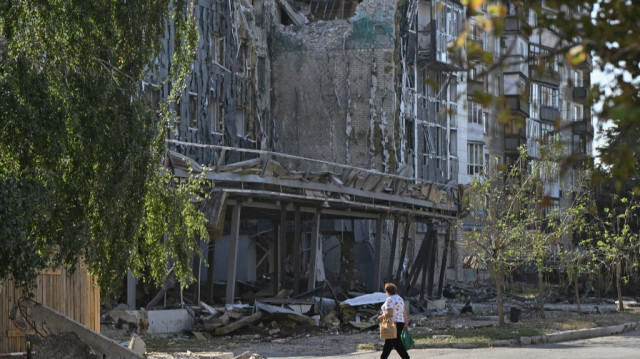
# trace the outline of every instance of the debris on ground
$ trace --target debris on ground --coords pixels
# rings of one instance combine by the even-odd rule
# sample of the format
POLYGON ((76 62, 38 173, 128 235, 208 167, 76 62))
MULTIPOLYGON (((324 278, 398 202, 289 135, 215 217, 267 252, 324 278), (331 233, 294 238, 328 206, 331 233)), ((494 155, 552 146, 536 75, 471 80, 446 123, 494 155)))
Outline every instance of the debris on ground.
POLYGON ((54 334, 45 337, 35 348, 35 353, 34 357, 38 359, 101 359, 103 356, 96 353, 84 342, 80 338, 77 334, 71 331, 54 334))
MULTIPOLYGON (((155 359, 200 358, 218 358, 257 359, 275 352, 291 350, 296 351, 296 343, 311 342, 318 346, 332 348, 337 338, 346 335, 355 337, 357 341, 374 342, 379 339, 377 316, 386 297, 383 292, 367 293, 354 289, 343 292, 339 288, 335 291, 322 286, 293 297, 290 290, 284 289, 274 294, 271 290, 247 283, 247 293, 241 292, 235 304, 209 303, 199 300, 180 305, 193 318, 192 325, 187 329, 152 339, 152 348, 185 348, 183 353, 147 353, 147 357, 155 359), (212 348, 243 353, 233 357, 225 357, 226 353, 215 353, 222 356, 211 356, 202 352, 195 352, 195 348, 212 348), (254 348, 264 348, 263 352, 254 348)), ((498 322, 496 290, 490 285, 474 283, 458 284, 448 283, 443 289, 443 296, 439 298, 421 298, 415 289, 405 298, 410 318, 410 326, 415 335, 431 335, 445 331, 496 326, 498 322)), ((503 293, 505 320, 514 323, 539 316, 539 309, 535 295, 525 294, 521 291, 510 292, 508 288, 503 293)), ((155 310, 146 312, 142 308, 139 313, 121 307, 113 311, 105 323, 127 333, 140 332, 142 336, 151 335, 139 325, 146 322, 150 312, 163 313, 155 310)), ((576 305, 571 303, 573 298, 552 287, 545 298, 545 307, 551 317, 567 311, 575 311, 576 305)), ((615 300, 609 303, 590 294, 581 297, 583 313, 602 313, 615 311, 615 300)), ((626 307, 634 304, 631 298, 624 298, 626 307)), ((510 284, 518 290, 522 287, 510 284)))

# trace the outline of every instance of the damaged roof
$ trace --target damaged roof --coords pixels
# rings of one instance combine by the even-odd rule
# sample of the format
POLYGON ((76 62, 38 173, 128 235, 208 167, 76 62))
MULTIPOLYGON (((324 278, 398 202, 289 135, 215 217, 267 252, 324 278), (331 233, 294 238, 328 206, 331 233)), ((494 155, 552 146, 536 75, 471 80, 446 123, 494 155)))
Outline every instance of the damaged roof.
POLYGON ((265 151, 241 149, 211 145, 200 145, 215 148, 222 151, 236 151, 253 153, 257 157, 239 162, 206 168, 185 156, 174 151, 169 151, 170 166, 178 176, 187 177, 192 173, 203 173, 207 179, 212 181, 214 191, 222 191, 227 195, 222 198, 253 202, 253 206, 268 208, 279 208, 276 201, 304 206, 316 207, 321 206, 325 214, 350 217, 366 218, 381 214, 412 215, 416 217, 429 217, 452 218, 457 210, 457 194, 454 187, 450 188, 410 177, 412 173, 411 167, 406 165, 400 168, 397 175, 290 155, 265 151), (321 169, 314 171, 304 171, 292 169, 301 162, 310 163, 321 169))

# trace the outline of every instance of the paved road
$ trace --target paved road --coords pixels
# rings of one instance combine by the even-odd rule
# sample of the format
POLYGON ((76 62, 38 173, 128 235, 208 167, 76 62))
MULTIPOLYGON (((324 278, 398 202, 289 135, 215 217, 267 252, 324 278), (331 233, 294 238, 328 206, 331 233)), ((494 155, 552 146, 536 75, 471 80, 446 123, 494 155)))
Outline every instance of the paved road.
MULTIPOLYGON (((640 331, 635 331, 613 336, 596 338, 562 343, 509 348, 455 349, 411 349, 410 354, 412 359, 424 359, 428 358, 447 359, 511 359, 515 358, 520 359, 621 359, 635 359, 640 358, 640 331)), ((330 357, 324 356, 322 358, 329 358, 370 359, 379 358, 380 352, 359 352, 330 357)), ((288 356, 281 356, 272 352, 268 357, 273 358, 306 359, 319 357, 317 356, 294 357, 288 356)), ((389 359, 396 359, 400 357, 394 351, 389 359)))

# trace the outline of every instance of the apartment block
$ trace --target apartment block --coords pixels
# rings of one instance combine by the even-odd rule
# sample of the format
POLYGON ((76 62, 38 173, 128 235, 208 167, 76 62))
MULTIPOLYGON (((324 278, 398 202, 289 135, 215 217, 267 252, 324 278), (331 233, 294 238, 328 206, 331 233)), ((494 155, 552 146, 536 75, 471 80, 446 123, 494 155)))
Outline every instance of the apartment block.
MULTIPOLYGON (((527 145, 531 157, 537 157, 537 140, 546 136, 558 136, 575 157, 575 172, 590 151, 593 129, 585 99, 589 82, 590 64, 574 68, 563 63, 559 54, 544 62, 545 72, 531 55, 552 53, 557 41, 549 31, 536 31, 528 37, 519 18, 509 15, 503 35, 497 39, 481 27, 458 0, 244 0, 240 1, 200 0, 193 5, 199 36, 196 58, 179 103, 174 105, 177 116, 167 140, 167 164, 180 177, 199 172, 210 181, 210 198, 203 205, 212 239, 210 244, 202 244, 203 254, 213 266, 193 265, 203 297, 220 298, 218 288, 225 288, 224 301, 231 302, 241 294, 237 282, 258 282, 265 277, 274 294, 284 287, 298 293, 316 288, 317 283, 326 280, 344 287, 378 292, 385 281, 397 281, 404 293, 420 294, 420 298, 440 296, 445 281, 472 280, 461 266, 463 253, 456 240, 460 236, 455 227, 459 203, 459 186, 467 184, 493 163, 510 163, 521 145, 527 145), (505 66, 489 67, 464 54, 469 45, 505 59, 505 66), (478 96, 482 93, 505 97, 504 104, 483 105, 478 96), (497 116, 507 105, 516 120, 502 125, 497 116), (464 49, 451 51, 463 30, 469 32, 464 49)), ((165 102, 173 84, 165 80, 171 68, 173 36, 169 32, 163 44, 166 51, 156 59, 142 88, 153 101, 165 102)), ((574 178, 573 170, 558 172, 557 180, 547 189, 556 204, 562 205, 564 186, 574 178)), ((504 2, 510 12, 517 9, 509 2, 504 2)))

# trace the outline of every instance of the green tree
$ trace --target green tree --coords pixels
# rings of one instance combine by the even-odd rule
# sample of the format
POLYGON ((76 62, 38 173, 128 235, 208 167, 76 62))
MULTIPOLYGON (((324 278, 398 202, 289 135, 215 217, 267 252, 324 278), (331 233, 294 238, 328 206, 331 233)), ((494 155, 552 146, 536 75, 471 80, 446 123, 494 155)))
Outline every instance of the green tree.
POLYGON ((584 241, 584 245, 589 245, 593 248, 594 262, 602 264, 610 273, 615 273, 614 278, 619 303, 618 308, 620 312, 624 310, 622 299, 622 283, 627 279, 623 272, 623 266, 630 270, 638 265, 635 254, 640 246, 638 233, 632 227, 632 223, 637 223, 637 214, 640 207, 640 202, 634 192, 623 196, 616 194, 610 196, 611 203, 607 206, 599 209, 593 219, 593 238, 584 241))
POLYGON ((463 234, 463 241, 468 251, 478 254, 478 259, 482 267, 486 268, 494 280, 497 294, 497 300, 499 324, 504 325, 503 290, 504 275, 522 264, 522 259, 526 256, 530 238, 527 234, 526 211, 531 198, 535 178, 528 175, 526 150, 522 150, 519 159, 508 168, 491 168, 481 177, 475 177, 465 191, 465 216, 464 220, 465 224, 472 224, 474 229, 463 234))
MULTIPOLYGON (((523 60, 535 64, 531 69, 539 74, 544 74, 554 59, 571 67, 589 69, 584 63, 590 62, 594 69, 605 75, 606 83, 593 85, 588 94, 586 104, 590 106, 597 104, 593 113, 603 122, 609 122, 609 129, 604 132, 607 140, 600 150, 600 159, 608 168, 619 190, 630 177, 635 178, 640 174, 640 165, 637 159, 640 158, 640 48, 634 35, 640 30, 640 8, 630 0, 587 0, 583 1, 557 0, 534 1, 514 0, 498 2, 483 0, 462 0, 463 5, 468 5, 467 15, 480 25, 481 29, 498 38, 503 36, 507 22, 517 25, 526 36, 542 31, 558 40, 547 53, 528 57, 523 60), (487 4, 487 15, 480 14, 479 9, 487 4), (532 17, 536 19, 534 23, 528 20, 532 17)), ((453 48, 455 54, 466 45, 466 57, 459 60, 467 69, 475 63, 483 63, 489 72, 510 64, 514 66, 514 60, 509 57, 510 48, 504 49, 503 55, 497 57, 477 46, 470 46, 466 40, 472 33, 470 20, 453 48)), ((494 97, 486 93, 478 93, 476 99, 486 104, 493 102, 503 104, 503 96, 494 97)), ((505 124, 525 125, 520 119, 505 115, 498 118, 505 124)), ((563 163, 570 165, 578 159, 570 154, 563 163)), ((556 122, 556 128, 562 127, 561 122, 556 122)), ((601 177, 595 177, 596 181, 605 180, 601 177)), ((525 91, 523 98, 529 97, 525 91)))
MULTIPOLYGON (((640 106, 640 47, 633 35, 639 31, 640 8, 629 0, 588 0, 579 2, 566 0, 527 1, 515 0, 496 2, 484 0, 463 0, 462 4, 467 6, 468 21, 458 39, 452 47, 452 54, 464 68, 480 65, 487 70, 477 75, 479 77, 508 66, 518 65, 518 61, 528 62, 531 73, 544 76, 552 64, 588 71, 595 70, 605 75, 606 83, 593 85, 587 93, 585 108, 586 119, 590 119, 591 112, 600 119, 601 123, 608 122, 610 128, 605 131, 606 141, 599 152, 605 171, 592 171, 594 184, 612 185, 615 190, 607 194, 637 191, 640 171, 640 106), (507 27, 517 30, 526 36, 541 34, 547 39, 555 39, 555 43, 547 48, 544 54, 525 56, 519 61, 510 55, 513 48, 507 46, 498 57, 468 39, 483 31, 499 38, 503 36, 507 27), (487 12, 480 11, 484 5, 487 12)), ((476 100, 486 106, 495 105, 502 110, 498 116, 499 122, 516 131, 525 124, 524 117, 512 115, 504 96, 496 96, 480 91, 474 94, 476 100)), ((561 162, 565 169, 583 160, 579 154, 566 154, 561 162)), ((583 247, 584 253, 573 253, 584 260, 587 265, 597 265, 588 259, 592 247, 583 247)), ((610 230, 603 243, 616 243, 610 230)), ((554 123, 556 130, 562 130, 565 125, 559 118, 554 123)), ((529 95, 526 89, 521 95, 523 100, 527 100, 529 95)), ((585 269, 574 268, 577 274, 585 269)), ((593 238, 596 243, 604 238, 593 238)), ((570 80, 569 86, 578 86, 570 80)), ((600 235, 606 235, 601 229, 600 235)))
POLYGON ((195 247, 195 232, 207 239, 203 217, 192 202, 199 179, 180 185, 164 167, 164 133, 170 112, 155 113, 141 96, 140 85, 148 64, 158 53, 169 22, 175 23, 177 41, 172 66, 173 102, 181 91, 181 82, 189 68, 197 35, 187 0, 111 1, 46 1, 17 0, 0 2, 0 264, 0 279, 14 279, 18 285, 30 287, 39 269, 64 265, 72 269, 81 257, 106 293, 113 288, 130 267, 138 271, 148 264, 154 281, 161 281, 167 271, 167 261, 174 263, 178 277, 185 284, 189 279, 189 258, 195 247))
POLYGON ((563 188, 565 202, 560 205, 554 207, 547 192, 553 180, 558 176, 564 156, 562 144, 550 138, 546 143, 540 144, 540 155, 530 167, 529 176, 533 177, 534 188, 529 203, 530 208, 525 212, 527 227, 527 233, 530 237, 531 251, 529 251, 531 259, 538 271, 538 305, 541 318, 545 318, 544 300, 546 292, 543 274, 562 267, 562 259, 566 257, 564 252, 573 252, 573 244, 571 239, 574 233, 584 227, 584 223, 587 212, 588 189, 585 174, 576 173, 573 186, 563 188))
POLYGON ((526 149, 521 148, 519 160, 509 167, 490 169, 481 177, 475 178, 466 190, 465 202, 468 215, 464 222, 474 224, 476 229, 466 233, 463 237, 468 249, 477 254, 494 279, 498 296, 498 314, 501 325, 504 321, 503 316, 502 283, 504 274, 526 263, 532 263, 538 271, 538 304, 541 317, 545 317, 544 302, 545 290, 544 273, 556 268, 564 250, 571 250, 572 244, 570 239, 573 231, 583 226, 586 212, 585 200, 587 192, 581 189, 580 180, 576 181, 578 188, 566 190, 571 200, 560 208, 551 204, 547 193, 551 177, 555 178, 560 166, 561 147, 552 143, 540 144, 540 158, 534 159, 528 158, 526 149))

